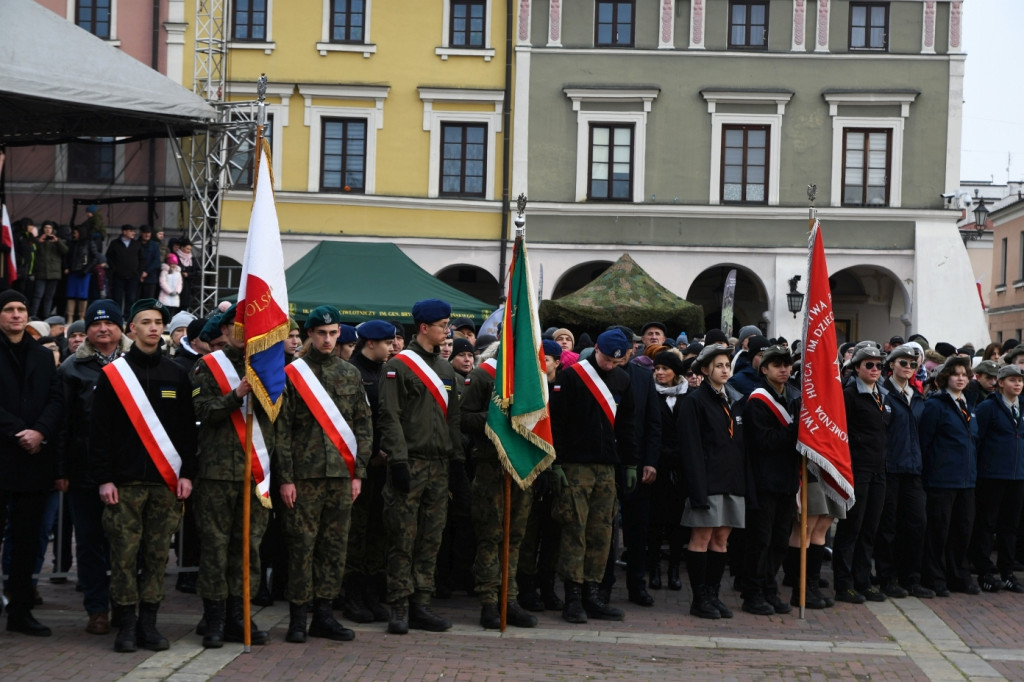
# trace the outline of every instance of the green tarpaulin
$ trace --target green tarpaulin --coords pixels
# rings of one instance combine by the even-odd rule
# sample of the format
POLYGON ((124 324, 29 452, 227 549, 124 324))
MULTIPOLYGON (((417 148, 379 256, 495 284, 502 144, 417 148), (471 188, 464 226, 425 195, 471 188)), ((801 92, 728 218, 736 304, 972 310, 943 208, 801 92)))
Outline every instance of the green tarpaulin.
POLYGON ((346 322, 358 322, 382 318, 412 323, 411 308, 416 301, 431 298, 442 299, 452 305, 453 317, 467 317, 479 323, 485 320, 492 311, 493 307, 446 284, 421 268, 395 245, 388 243, 336 242, 324 241, 286 270, 290 314, 302 320, 316 306, 327 304, 336 306, 346 322))
POLYGON ((684 330, 691 335, 704 333, 704 315, 701 307, 686 301, 659 284, 626 253, 620 259, 594 280, 579 290, 555 300, 544 300, 540 307, 540 317, 545 326, 564 326, 575 331, 599 332, 611 325, 625 325, 638 332, 645 323, 655 321, 664 322, 672 335, 684 330))

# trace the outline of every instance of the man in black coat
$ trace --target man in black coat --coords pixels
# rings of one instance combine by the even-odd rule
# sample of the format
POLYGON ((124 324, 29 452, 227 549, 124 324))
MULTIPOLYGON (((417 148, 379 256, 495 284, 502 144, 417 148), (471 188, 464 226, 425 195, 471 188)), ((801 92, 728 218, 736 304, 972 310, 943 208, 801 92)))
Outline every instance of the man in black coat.
POLYGON ((20 292, 10 289, 0 292, 0 430, 0 528, 4 527, 10 506, 11 541, 11 566, 8 587, 9 598, 7 630, 35 636, 50 636, 51 630, 34 619, 31 613, 34 602, 32 576, 38 551, 39 533, 46 495, 60 478, 55 459, 55 448, 63 411, 60 386, 52 352, 38 344, 25 333, 28 317, 28 300, 20 292))
POLYGON ((106 253, 107 264, 110 271, 112 298, 122 310, 129 310, 134 303, 138 296, 141 275, 144 271, 144 258, 141 245, 135 238, 135 227, 129 224, 121 226, 121 234, 119 238, 112 241, 108 247, 106 253))

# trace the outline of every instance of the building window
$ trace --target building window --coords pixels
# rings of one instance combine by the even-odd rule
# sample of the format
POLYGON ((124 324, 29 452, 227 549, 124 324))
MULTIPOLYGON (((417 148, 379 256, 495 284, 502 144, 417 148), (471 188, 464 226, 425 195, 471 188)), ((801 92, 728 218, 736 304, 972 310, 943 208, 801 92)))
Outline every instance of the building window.
POLYGON ((486 124, 443 123, 441 127, 442 139, 440 194, 446 196, 484 197, 487 172, 487 128, 486 124))
POLYGON ((364 40, 365 14, 366 9, 364 0, 331 0, 330 29, 330 42, 337 43, 349 43, 362 44, 364 40))
POLYGON ((322 119, 321 176, 320 191, 365 193, 367 125, 366 119, 322 119))
POLYGON ((487 8, 484 0, 452 0, 449 30, 449 46, 453 48, 459 48, 480 49, 485 47, 485 37, 487 8))
POLYGON ((731 0, 730 5, 730 18, 729 47, 743 49, 767 49, 768 41, 768 8, 766 0, 731 0))
POLYGON ((68 144, 68 155, 67 182, 96 183, 110 183, 114 181, 116 176, 116 145, 112 138, 97 138, 92 142, 74 142, 68 144))
POLYGON ((770 128, 766 126, 723 125, 722 138, 721 199, 722 203, 767 203, 767 186, 770 128))
MULTIPOLYGON (((237 145, 229 161, 229 172, 231 179, 231 186, 235 189, 249 189, 253 188, 254 170, 254 157, 256 129, 254 124, 253 127, 247 130, 245 136, 237 141, 237 145)), ((263 135, 271 150, 273 150, 274 115, 268 113, 263 135)), ((231 118, 238 118, 236 115, 231 118)))
POLYGON ((634 128, 633 124, 617 125, 591 124, 590 129, 590 170, 588 182, 588 200, 616 201, 632 201, 633 173, 633 148, 634 128))
POLYGON ((1024 284, 1024 231, 1021 231, 1019 237, 1018 261, 1017 272, 1017 280, 1013 283, 1016 285, 1024 284))
POLYGON ((843 160, 842 201, 843 206, 889 206, 889 185, 891 154, 891 130, 865 129, 848 129, 844 130, 843 160))
POLYGON ((889 4, 880 2, 850 2, 850 29, 849 44, 851 50, 869 50, 886 51, 888 47, 888 26, 889 4))
POLYGON ((112 0, 77 0, 75 8, 75 24, 100 38, 109 39, 111 35, 111 6, 112 0))
POLYGON ((233 11, 233 28, 232 39, 236 41, 259 42, 267 42, 268 0, 235 0, 233 11))
POLYGON ((996 286, 1005 288, 1006 284, 1007 265, 1008 245, 1008 238, 1004 236, 1001 240, 1000 259, 1000 279, 996 286))
POLYGON ((634 43, 634 0, 599 0, 596 4, 595 37, 595 46, 602 47, 632 47, 634 43))

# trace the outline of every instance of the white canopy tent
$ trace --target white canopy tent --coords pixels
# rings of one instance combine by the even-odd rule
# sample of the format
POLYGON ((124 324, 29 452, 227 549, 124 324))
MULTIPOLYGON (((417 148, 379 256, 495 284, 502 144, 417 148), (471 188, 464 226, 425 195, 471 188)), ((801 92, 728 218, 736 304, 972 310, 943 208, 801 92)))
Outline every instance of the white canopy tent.
POLYGON ((153 69, 31 0, 1 0, 0 5, 0 144, 17 145, 56 143, 83 137, 145 138, 187 135, 215 120, 218 113, 201 98, 153 69))

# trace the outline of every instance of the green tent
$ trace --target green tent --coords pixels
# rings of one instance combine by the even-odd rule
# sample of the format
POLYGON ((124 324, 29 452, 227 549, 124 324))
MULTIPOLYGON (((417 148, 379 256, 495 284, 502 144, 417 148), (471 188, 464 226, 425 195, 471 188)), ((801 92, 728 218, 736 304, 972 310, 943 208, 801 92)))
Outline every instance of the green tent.
POLYGON ((704 317, 702 308, 679 297, 658 283, 626 253, 594 280, 579 290, 555 300, 543 300, 540 307, 540 316, 545 326, 564 326, 577 332, 599 332, 611 325, 625 325, 637 331, 647 322, 659 321, 667 325, 670 335, 685 329, 690 335, 704 333, 704 317))
POLYGON ((436 297, 451 304, 454 317, 467 317, 479 323, 485 320, 494 308, 446 284, 421 268, 394 244, 323 241, 286 270, 290 315, 302 320, 316 306, 327 304, 337 306, 345 322, 360 322, 372 319, 400 320, 412 324, 411 308, 416 301, 436 297))

